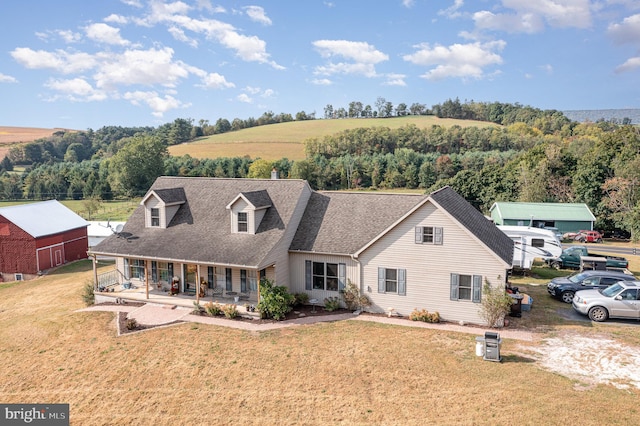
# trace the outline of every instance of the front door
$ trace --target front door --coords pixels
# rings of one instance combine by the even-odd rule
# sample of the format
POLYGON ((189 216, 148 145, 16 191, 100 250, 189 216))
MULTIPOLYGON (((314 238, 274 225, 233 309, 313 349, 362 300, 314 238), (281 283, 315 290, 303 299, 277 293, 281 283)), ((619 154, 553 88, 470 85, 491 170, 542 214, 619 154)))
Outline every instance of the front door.
POLYGON ((184 267, 184 286, 183 291, 190 293, 195 293, 197 287, 196 282, 197 284, 197 265, 193 264, 186 264, 184 267))
POLYGON ((54 265, 56 266, 60 266, 63 262, 62 250, 60 249, 54 249, 54 265))

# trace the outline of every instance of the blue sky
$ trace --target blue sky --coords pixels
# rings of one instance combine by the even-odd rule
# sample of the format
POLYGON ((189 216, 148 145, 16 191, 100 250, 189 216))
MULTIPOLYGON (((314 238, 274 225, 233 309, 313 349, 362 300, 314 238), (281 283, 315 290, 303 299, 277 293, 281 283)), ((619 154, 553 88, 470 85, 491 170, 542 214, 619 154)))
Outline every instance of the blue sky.
POLYGON ((0 5, 0 125, 86 129, 110 125, 131 126, 156 126, 181 118, 209 120, 258 117, 266 111, 295 114, 301 110, 323 118, 325 105, 348 108, 350 102, 357 101, 374 108, 378 96, 395 105, 421 103, 429 107, 449 99, 518 103, 544 109, 572 110, 588 109, 640 108, 640 0, 387 0, 381 1, 337 0, 260 1, 160 0, 21 0, 0 5))

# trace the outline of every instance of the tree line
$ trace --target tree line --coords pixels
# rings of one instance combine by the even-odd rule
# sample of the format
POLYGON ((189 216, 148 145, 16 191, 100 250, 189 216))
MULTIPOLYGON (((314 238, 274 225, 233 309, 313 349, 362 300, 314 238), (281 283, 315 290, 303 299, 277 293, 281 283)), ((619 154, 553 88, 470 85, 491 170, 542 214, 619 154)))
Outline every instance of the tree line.
MULTIPOLYGON (((297 161, 283 159, 272 161, 245 157, 205 159, 168 156, 167 146, 189 137, 193 129, 189 120, 178 120, 156 128, 127 128, 112 126, 85 132, 62 132, 11 151, 0 163, 0 199, 109 199, 143 195, 158 175, 268 178, 275 167, 282 178, 306 179, 316 190, 418 188, 428 192, 448 184, 485 214, 495 201, 564 202, 584 202, 595 212, 600 229, 621 228, 640 236, 640 134, 638 127, 613 122, 580 123, 572 122, 552 111, 545 112, 515 105, 501 107, 502 115, 488 115, 507 123, 511 120, 527 120, 499 126, 467 127, 454 126, 447 128, 435 125, 425 128, 409 125, 396 129, 381 127, 351 129, 324 137, 305 140, 306 159, 297 161), (10 172, 14 164, 29 164, 24 173, 10 172)), ((486 104, 473 110, 486 114, 496 105, 486 104)), ((447 104, 457 111, 454 100, 447 104)))

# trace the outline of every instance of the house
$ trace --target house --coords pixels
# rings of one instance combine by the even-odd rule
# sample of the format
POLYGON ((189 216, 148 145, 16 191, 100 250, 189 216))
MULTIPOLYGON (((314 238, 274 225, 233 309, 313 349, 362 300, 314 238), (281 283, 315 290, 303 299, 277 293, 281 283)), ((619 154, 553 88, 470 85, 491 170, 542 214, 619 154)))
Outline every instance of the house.
POLYGON ((87 232, 88 222, 60 203, 55 200, 24 204, 0 208, 0 281, 10 281, 34 278, 40 273, 46 270, 75 260, 87 258, 88 241, 87 232))
POLYGON ((582 230, 592 230, 596 219, 587 205, 583 203, 538 203, 516 202, 495 202, 490 209, 490 216, 496 225, 508 225, 557 228, 560 234, 582 230))
POLYGON ((264 277, 288 288, 290 293, 305 293, 316 300, 340 296, 340 290, 351 280, 372 302, 371 311, 384 312, 391 307, 399 314, 408 316, 415 308, 438 312, 444 320, 483 323, 479 311, 483 283, 504 287, 513 256, 513 242, 493 224, 448 186, 428 195, 419 195, 315 191, 303 180, 159 177, 120 232, 107 238, 90 251, 91 255, 115 257, 119 279, 143 284, 145 280, 166 288, 175 279, 181 292, 194 292, 200 280, 210 291, 218 287, 226 292, 248 294, 249 300, 258 301, 258 281, 264 277))

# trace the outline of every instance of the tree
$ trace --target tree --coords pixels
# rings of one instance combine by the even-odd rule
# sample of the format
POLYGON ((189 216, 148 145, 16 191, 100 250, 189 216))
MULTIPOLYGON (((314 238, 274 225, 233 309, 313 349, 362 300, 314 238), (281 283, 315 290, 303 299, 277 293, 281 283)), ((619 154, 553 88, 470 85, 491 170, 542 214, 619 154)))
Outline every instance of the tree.
POLYGON ((166 147, 158 138, 150 136, 136 136, 128 139, 126 143, 111 160, 109 168, 109 179, 112 188, 124 195, 131 196, 138 196, 144 194, 149 188, 156 178, 163 174, 164 170, 164 159, 168 155, 166 147))
POLYGON ((499 286, 495 287, 490 284, 488 280, 485 280, 482 297, 480 312, 481 317, 485 320, 488 326, 493 327, 502 327, 504 318, 510 311, 513 300, 506 292, 504 287, 499 286))
POLYGON ((253 162, 249 168, 248 178, 256 178, 269 179, 271 176, 271 172, 274 166, 273 162, 268 161, 263 159, 258 159, 253 162))
POLYGON ((334 110, 332 105, 331 104, 327 104, 324 109, 324 115, 325 119, 330 119, 334 118, 334 110))

